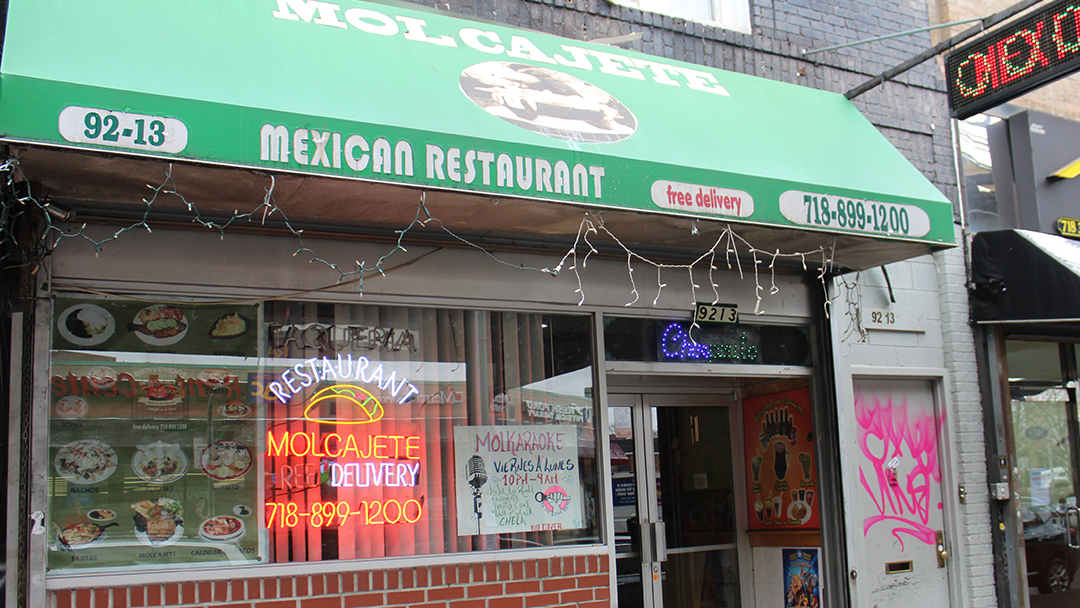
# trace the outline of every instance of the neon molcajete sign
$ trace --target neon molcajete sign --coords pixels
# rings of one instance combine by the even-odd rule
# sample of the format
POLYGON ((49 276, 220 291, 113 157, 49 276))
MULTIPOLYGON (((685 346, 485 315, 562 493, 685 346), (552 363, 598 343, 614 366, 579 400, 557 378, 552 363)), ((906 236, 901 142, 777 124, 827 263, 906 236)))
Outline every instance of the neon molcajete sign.
MULTIPOLYGON (((316 391, 304 405, 303 420, 319 424, 319 431, 310 431, 307 423, 285 423, 273 426, 267 433, 267 456, 272 476, 272 492, 278 496, 299 494, 297 500, 266 502, 267 527, 291 528, 304 523, 316 527, 342 526, 355 516, 363 524, 416 523, 423 515, 423 504, 415 498, 388 498, 384 495, 388 488, 412 488, 420 485, 422 442, 420 436, 409 434, 339 432, 342 428, 360 430, 383 419, 387 409, 369 389, 348 384, 335 384, 316 391), (307 503, 306 492, 324 486, 335 488, 339 497, 353 494, 354 499, 307 503), (372 500, 357 499, 356 494, 375 490, 378 497, 372 500)), ((310 359, 281 374, 281 382, 272 382, 267 388, 285 404, 306 387, 330 378, 341 381, 357 380, 378 386, 396 397, 407 386, 402 402, 419 390, 406 380, 396 381, 396 371, 384 378, 382 364, 372 368, 370 360, 360 356, 354 367, 351 355, 344 359, 339 355, 337 361, 310 359)))

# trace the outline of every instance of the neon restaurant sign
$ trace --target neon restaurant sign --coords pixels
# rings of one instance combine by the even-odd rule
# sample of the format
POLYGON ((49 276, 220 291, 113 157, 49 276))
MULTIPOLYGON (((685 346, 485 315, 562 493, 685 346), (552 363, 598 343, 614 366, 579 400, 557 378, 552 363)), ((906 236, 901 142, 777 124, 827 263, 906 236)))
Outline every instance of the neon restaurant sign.
POLYGON ((1080 68, 1080 0, 1063 0, 1044 9, 1008 23, 994 32, 949 54, 946 60, 946 75, 952 118, 963 119, 1010 100, 1035 88, 1066 76, 1080 68))
POLYGON ((420 390, 405 378, 397 381, 397 371, 392 371, 386 376, 382 363, 372 366, 372 362, 366 357, 360 356, 354 361, 351 353, 344 358, 339 354, 333 361, 326 357, 308 359, 281 373, 279 381, 270 382, 267 388, 283 405, 289 403, 292 397, 310 386, 333 379, 336 382, 360 381, 366 384, 373 384, 383 391, 389 392, 403 404, 420 390), (399 399, 398 396, 404 389, 404 393, 399 399))
POLYGON ((303 419, 272 426, 267 432, 267 458, 272 477, 272 499, 266 503, 266 522, 269 529, 289 529, 305 525, 318 528, 364 525, 413 524, 423 517, 423 502, 408 496, 421 482, 422 437, 400 432, 380 433, 378 427, 368 426, 383 419, 386 409, 374 392, 379 389, 404 403, 419 391, 407 378, 398 381, 393 371, 386 375, 381 363, 375 365, 363 356, 354 361, 350 355, 343 359, 339 354, 335 362, 327 358, 307 360, 283 372, 279 380, 269 383, 268 390, 285 405, 305 388, 331 379, 341 382, 360 381, 368 387, 337 383, 318 390, 303 405, 303 419), (334 496, 335 500, 311 501, 309 490, 319 490, 334 496), (407 495, 392 497, 396 491, 407 495), (310 430, 314 422, 319 430, 310 430))

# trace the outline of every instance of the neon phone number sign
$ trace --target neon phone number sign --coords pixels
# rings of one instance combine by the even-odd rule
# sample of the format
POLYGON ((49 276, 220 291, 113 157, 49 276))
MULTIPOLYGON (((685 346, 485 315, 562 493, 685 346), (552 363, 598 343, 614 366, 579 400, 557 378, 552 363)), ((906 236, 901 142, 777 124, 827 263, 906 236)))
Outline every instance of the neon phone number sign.
POLYGON ((1049 82, 1064 77, 1080 68, 1080 1, 1064 0, 1024 18, 1012 21, 992 34, 949 54, 946 60, 946 75, 952 118, 963 119, 1000 104, 1049 82))
POLYGON ((359 501, 356 511, 348 501, 328 502, 313 502, 305 512, 296 502, 267 502, 267 527, 293 528, 303 522, 314 527, 336 527, 345 525, 350 517, 360 516, 360 524, 374 525, 404 523, 414 524, 421 519, 423 512, 422 504, 417 499, 407 499, 403 501, 396 499, 383 500, 359 501))

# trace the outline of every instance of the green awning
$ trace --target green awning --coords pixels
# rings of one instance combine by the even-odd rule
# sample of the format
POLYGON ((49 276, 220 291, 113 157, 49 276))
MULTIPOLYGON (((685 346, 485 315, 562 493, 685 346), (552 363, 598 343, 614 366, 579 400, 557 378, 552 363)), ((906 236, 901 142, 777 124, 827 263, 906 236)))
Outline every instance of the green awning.
POLYGON ((0 138, 7 140, 450 190, 715 219, 941 245, 953 244, 952 205, 841 95, 604 46, 397 5, 341 0, 231 0, 227 2, 10 0, 0 75, 0 138))

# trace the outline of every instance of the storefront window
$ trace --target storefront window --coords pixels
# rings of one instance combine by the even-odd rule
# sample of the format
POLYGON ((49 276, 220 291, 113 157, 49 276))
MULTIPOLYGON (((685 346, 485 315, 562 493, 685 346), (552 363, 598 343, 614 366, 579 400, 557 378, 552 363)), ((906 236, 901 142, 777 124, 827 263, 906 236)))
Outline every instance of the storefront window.
POLYGON ((591 325, 588 316, 579 316, 288 302, 224 306, 71 300, 58 302, 52 357, 49 493, 50 571, 191 565, 275 563, 433 554, 598 542, 591 325))

